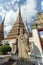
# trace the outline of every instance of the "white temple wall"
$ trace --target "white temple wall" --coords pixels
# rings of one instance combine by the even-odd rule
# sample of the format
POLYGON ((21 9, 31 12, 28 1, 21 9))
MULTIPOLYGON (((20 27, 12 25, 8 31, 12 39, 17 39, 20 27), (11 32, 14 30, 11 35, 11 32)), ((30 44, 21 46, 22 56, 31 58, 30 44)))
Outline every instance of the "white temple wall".
POLYGON ((32 45, 33 43, 33 55, 31 52, 30 56, 31 54, 30 60, 36 64, 34 65, 36 65, 37 62, 37 65, 43 65, 43 54, 40 41, 37 29, 32 29, 32 36, 33 37, 29 38, 29 41, 32 45))
POLYGON ((42 56, 42 50, 39 37, 37 29, 33 29, 32 31, 34 44, 35 46, 36 47, 34 52, 35 54, 40 56, 41 53, 42 56), (38 52, 39 49, 40 54, 38 52))
MULTIPOLYGON (((35 58, 35 63, 36 61, 38 65, 43 65, 43 55, 41 45, 38 33, 37 29, 33 29, 32 32, 34 45, 33 49, 34 47, 34 53, 33 51, 35 58)), ((33 61, 34 61, 34 60, 33 59, 33 61)))
POLYGON ((14 46, 16 43, 16 39, 12 39, 8 40, 4 40, 2 41, 4 45, 5 44, 8 43, 12 49, 12 52, 15 52, 13 50, 15 49, 14 46))

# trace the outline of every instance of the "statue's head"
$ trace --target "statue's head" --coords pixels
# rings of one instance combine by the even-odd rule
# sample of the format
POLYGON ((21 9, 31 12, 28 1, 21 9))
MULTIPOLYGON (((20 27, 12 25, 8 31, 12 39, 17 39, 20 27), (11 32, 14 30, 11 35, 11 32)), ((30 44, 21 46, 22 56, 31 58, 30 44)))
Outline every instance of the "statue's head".
POLYGON ((20 30, 20 34, 23 34, 24 32, 22 27, 20 30))

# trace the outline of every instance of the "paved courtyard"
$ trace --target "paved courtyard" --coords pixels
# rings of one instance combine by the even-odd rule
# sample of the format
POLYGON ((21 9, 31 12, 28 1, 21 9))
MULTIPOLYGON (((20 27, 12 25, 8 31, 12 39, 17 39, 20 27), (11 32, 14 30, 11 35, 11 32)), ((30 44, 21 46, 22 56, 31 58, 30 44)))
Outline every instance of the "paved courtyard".
POLYGON ((32 63, 28 61, 17 61, 9 60, 8 62, 3 64, 4 65, 32 65, 32 63))

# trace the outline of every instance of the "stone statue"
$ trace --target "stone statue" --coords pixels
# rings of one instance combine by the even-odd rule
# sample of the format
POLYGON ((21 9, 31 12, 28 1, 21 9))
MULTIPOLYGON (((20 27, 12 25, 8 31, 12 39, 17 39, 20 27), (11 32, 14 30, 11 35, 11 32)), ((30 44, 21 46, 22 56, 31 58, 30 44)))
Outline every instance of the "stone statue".
POLYGON ((18 37, 18 58, 22 58, 27 59, 28 57, 29 45, 29 40, 28 36, 26 32, 24 33, 22 32, 24 32, 22 28, 20 31, 20 35, 18 37))

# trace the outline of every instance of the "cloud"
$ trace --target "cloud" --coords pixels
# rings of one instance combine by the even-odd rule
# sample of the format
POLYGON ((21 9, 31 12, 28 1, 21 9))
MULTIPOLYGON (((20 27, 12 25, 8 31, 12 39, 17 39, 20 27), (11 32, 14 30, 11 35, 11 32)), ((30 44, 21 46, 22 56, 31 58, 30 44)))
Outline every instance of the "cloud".
MULTIPOLYGON (((8 35, 8 33, 11 29, 17 18, 18 13, 18 9, 19 1, 21 0, 10 0, 8 1, 3 4, 1 4, 0 11, 1 9, 0 13, 1 11, 0 15, 1 14, 3 18, 5 14, 6 14, 4 26, 4 31, 7 32, 8 35)), ((21 3, 21 13, 24 24, 27 20, 28 23, 32 22, 30 21, 34 19, 31 18, 34 17, 36 15, 37 11, 36 9, 37 5, 37 1, 35 0, 26 0, 23 5, 21 3)))
POLYGON ((43 11, 43 0, 41 3, 42 9, 43 11))
POLYGON ((6 25, 13 24, 11 23, 15 20, 16 14, 16 12, 15 12, 12 10, 6 13, 5 24, 6 25))
POLYGON ((0 3, 0 16, 2 16, 2 20, 5 14, 5 11, 0 3))
POLYGON ((6 3, 6 1, 3 6, 4 9, 6 10, 10 10, 11 8, 11 3, 9 2, 6 3))
POLYGON ((7 11, 6 16, 4 26, 4 31, 8 33, 11 29, 16 20, 18 12, 18 11, 15 12, 12 10, 8 12, 7 11))
POLYGON ((10 25, 9 25, 5 27, 4 31, 8 32, 6 31, 10 32, 8 31, 10 30, 12 26, 10 25))
POLYGON ((24 21, 31 22, 33 16, 34 17, 36 15, 37 11, 36 9, 37 5, 36 0, 26 0, 25 5, 24 3, 24 7, 23 5, 21 10, 22 12, 22 16, 24 21))
POLYGON ((41 35, 41 38, 43 38, 43 35, 41 35))

